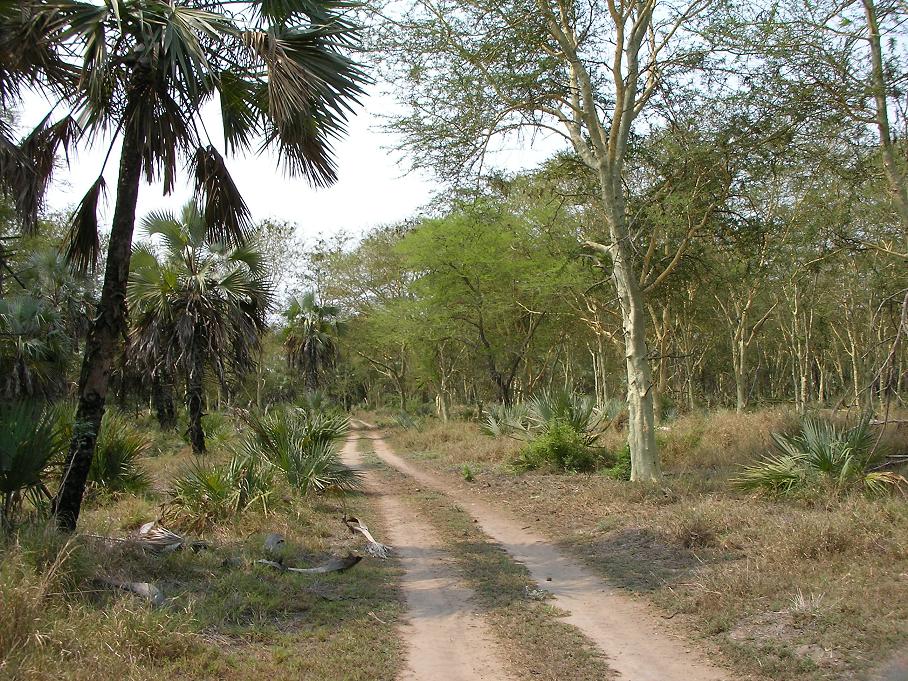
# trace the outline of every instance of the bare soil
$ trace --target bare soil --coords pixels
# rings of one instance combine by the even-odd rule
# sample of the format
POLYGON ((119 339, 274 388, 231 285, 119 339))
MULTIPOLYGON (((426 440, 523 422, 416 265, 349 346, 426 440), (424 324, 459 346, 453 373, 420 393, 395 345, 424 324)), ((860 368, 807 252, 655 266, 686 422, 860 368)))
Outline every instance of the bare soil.
POLYGON ((432 527, 390 491, 379 487, 371 481, 369 472, 363 468, 355 438, 350 438, 342 453, 345 462, 365 472, 367 490, 377 498, 379 509, 389 533, 387 539, 404 569, 402 584, 406 605, 406 623, 400 628, 406 649, 406 667, 401 679, 405 681, 505 681, 514 678, 503 662, 495 638, 482 618, 475 610, 471 591, 462 584, 449 562, 442 542, 432 527))
MULTIPOLYGON (((645 604, 608 583, 519 520, 502 508, 489 505, 461 486, 451 484, 451 480, 419 468, 397 456, 377 434, 372 434, 375 453, 383 462, 427 487, 445 494, 474 518, 482 530, 500 544, 513 558, 526 566, 539 588, 551 593, 556 606, 567 613, 566 621, 579 629, 606 655, 609 665, 621 678, 631 681, 720 681, 732 678, 713 664, 683 639, 670 623, 645 604)), ((410 545, 415 544, 408 533, 410 545)))

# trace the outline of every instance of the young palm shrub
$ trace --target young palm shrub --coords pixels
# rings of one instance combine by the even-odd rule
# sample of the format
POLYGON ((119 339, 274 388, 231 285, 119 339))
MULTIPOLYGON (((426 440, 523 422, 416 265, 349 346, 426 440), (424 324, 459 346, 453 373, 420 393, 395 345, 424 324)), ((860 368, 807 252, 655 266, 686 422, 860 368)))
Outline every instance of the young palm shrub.
POLYGON ((173 504, 186 514, 201 522, 222 520, 256 507, 266 514, 271 511, 271 498, 274 491, 272 468, 258 458, 238 453, 226 464, 220 465, 196 460, 180 475, 174 479, 170 491, 173 504))
MULTIPOLYGON (((100 430, 97 436, 97 448, 90 467, 87 481, 90 491, 142 493, 150 487, 151 479, 140 463, 142 458, 149 454, 153 444, 150 438, 133 424, 130 420, 113 410, 108 410, 103 417, 100 430)), ((75 404, 57 408, 59 426, 63 437, 67 440, 71 439, 75 415, 75 404)))
POLYGON ((543 432, 547 431, 555 423, 563 424, 578 434, 586 446, 592 446, 598 438, 600 428, 606 416, 597 407, 595 401, 591 397, 566 391, 547 391, 530 400, 528 404, 528 416, 531 426, 543 432))
POLYGON ((97 448, 90 467, 88 479, 90 484, 107 491, 140 493, 148 489, 151 481, 147 473, 140 464, 140 460, 149 453, 152 443, 148 437, 120 414, 108 410, 103 419, 97 442, 97 448))
POLYGON ((529 415, 527 407, 522 404, 515 404, 510 406, 504 405, 493 405, 488 411, 483 422, 480 426, 482 432, 493 437, 506 436, 527 440, 531 439, 529 415))
POLYGON ((27 499, 38 508, 50 501, 51 495, 45 483, 50 468, 65 453, 67 441, 66 435, 56 411, 39 404, 19 402, 0 404, 0 505, 0 527, 10 528, 19 516, 27 499))
POLYGON ((344 438, 349 426, 349 420, 344 416, 320 412, 310 413, 299 409, 289 408, 284 411, 264 415, 248 414, 244 418, 250 430, 241 447, 250 458, 263 458, 284 476, 289 484, 303 495, 311 493, 336 492, 344 493, 358 489, 361 485, 361 476, 359 472, 344 465, 338 456, 338 443, 344 438))
POLYGON ((847 428, 813 417, 804 418, 800 432, 792 436, 773 432, 773 438, 777 451, 757 464, 745 467, 733 483, 741 489, 783 495, 821 487, 831 488, 836 493, 855 488, 874 494, 881 494, 893 488, 908 486, 905 478, 890 471, 870 471, 870 467, 883 456, 875 448, 875 442, 868 420, 864 419, 854 427, 847 428))

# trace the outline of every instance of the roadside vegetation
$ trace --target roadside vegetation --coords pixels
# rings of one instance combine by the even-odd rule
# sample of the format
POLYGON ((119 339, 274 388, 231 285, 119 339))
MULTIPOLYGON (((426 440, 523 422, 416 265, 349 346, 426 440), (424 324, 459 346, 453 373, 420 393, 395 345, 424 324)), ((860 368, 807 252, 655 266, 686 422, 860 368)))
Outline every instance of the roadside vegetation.
MULTIPOLYGON (((772 409, 740 414, 732 412, 686 415, 666 424, 658 433, 665 456, 666 479, 659 485, 629 485, 613 479, 606 467, 584 473, 515 468, 526 446, 520 439, 489 435, 484 425, 426 420, 420 428, 394 428, 390 441, 396 450, 449 475, 451 481, 527 520, 532 527, 579 557, 612 582, 653 602, 662 612, 720 655, 738 673, 776 679, 842 679, 869 673, 896 654, 908 635, 906 599, 908 592, 908 504, 903 474, 891 469, 882 488, 865 485, 868 450, 878 439, 890 453, 908 452, 908 433, 899 423, 880 428, 813 417, 804 421, 793 411, 772 409), (837 453, 858 457, 829 473, 798 462, 798 485, 775 485, 778 457, 810 460, 810 447, 838 462, 837 453), (472 472, 469 481, 460 473, 465 466, 472 472), (853 473, 841 475, 847 464, 853 473)), ((606 431, 602 447, 621 446, 620 432, 606 431)))
MULTIPOLYGON (((188 442, 155 455, 156 430, 136 428, 130 434, 145 445, 128 469, 109 469, 103 491, 88 496, 80 535, 66 536, 39 517, 17 517, 19 524, 5 532, 0 549, 0 597, 4 614, 0 630, 0 678, 21 681, 59 677, 73 679, 108 678, 243 679, 262 674, 331 679, 395 679, 401 662, 400 646, 395 627, 402 611, 394 562, 365 559, 348 571, 309 575, 286 573, 255 561, 266 559, 293 567, 314 567, 338 556, 362 552, 362 545, 340 521, 344 513, 372 519, 373 532, 380 537, 383 529, 370 502, 364 496, 322 494, 285 479, 263 457, 253 458, 254 433, 245 431, 242 419, 224 416, 229 443, 208 453, 203 461, 192 455, 188 442), (187 543, 177 551, 155 549, 137 534, 140 526, 154 519, 187 543), (283 537, 278 548, 266 546, 270 534, 283 537), (133 593, 130 583, 153 589, 133 593), (137 471, 146 485, 134 486, 137 471)), ((342 427, 329 438, 335 454, 342 427)), ((125 417, 110 412, 111 422, 125 417)), ((324 441, 316 456, 325 457, 324 441)))

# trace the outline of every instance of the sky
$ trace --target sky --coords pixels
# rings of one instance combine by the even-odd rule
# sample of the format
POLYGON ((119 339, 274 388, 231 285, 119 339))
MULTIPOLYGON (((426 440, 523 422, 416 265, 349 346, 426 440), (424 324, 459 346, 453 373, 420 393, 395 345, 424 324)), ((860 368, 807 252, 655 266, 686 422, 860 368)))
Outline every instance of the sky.
MULTIPOLYGON (((395 110, 394 99, 374 88, 350 122, 348 136, 335 146, 339 178, 332 187, 314 190, 301 178, 288 178, 277 165, 275 155, 228 157, 227 164, 233 178, 244 197, 256 222, 270 218, 297 223, 297 236, 306 242, 343 232, 357 237, 376 226, 401 220, 413 215, 444 186, 426 172, 409 172, 405 156, 393 150, 397 140, 394 134, 382 129, 383 116, 395 110)), ((52 211, 64 211, 75 206, 98 175, 111 140, 104 140, 91 147, 81 147, 68 167, 58 171, 47 197, 47 208, 52 211)), ((518 170, 536 166, 560 147, 560 139, 541 137, 531 146, 510 141, 498 145, 492 156, 492 167, 508 170, 518 170)), ((182 172, 171 195, 163 196, 161 184, 141 186, 137 208, 138 218, 157 210, 176 210, 192 196, 191 178, 182 172)), ((22 128, 36 124, 46 115, 49 105, 42 97, 35 95, 28 98, 19 114, 22 128)), ((107 225, 112 214, 116 178, 118 145, 104 169, 108 192, 106 207, 101 212, 101 225, 107 225)), ((223 153, 217 105, 210 105, 202 114, 216 147, 223 153)))

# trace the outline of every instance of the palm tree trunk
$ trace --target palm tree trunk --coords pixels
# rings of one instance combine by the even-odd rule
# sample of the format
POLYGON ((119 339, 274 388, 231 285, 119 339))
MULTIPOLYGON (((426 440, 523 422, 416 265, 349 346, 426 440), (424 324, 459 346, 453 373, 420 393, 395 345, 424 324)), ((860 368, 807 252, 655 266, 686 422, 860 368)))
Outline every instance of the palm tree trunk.
POLYGON ((113 217, 103 286, 96 316, 87 335, 78 392, 78 404, 70 449, 60 488, 54 502, 54 510, 58 525, 62 530, 70 532, 75 530, 82 503, 87 477, 94 453, 97 436, 104 413, 112 364, 117 348, 126 329, 126 288, 129 272, 136 208, 142 169, 141 152, 138 141, 131 127, 126 125, 120 161, 116 203, 113 217))
POLYGON ((152 399, 156 413, 157 420, 162 431, 168 431, 173 429, 176 424, 176 419, 173 395, 174 386, 172 377, 168 371, 161 370, 154 372, 152 380, 152 399))
POLYGON ((190 365, 187 380, 187 405, 189 417, 189 436, 194 454, 200 454, 206 452, 205 436, 201 421, 203 414, 203 382, 204 358, 201 349, 195 340, 191 348, 190 365))

